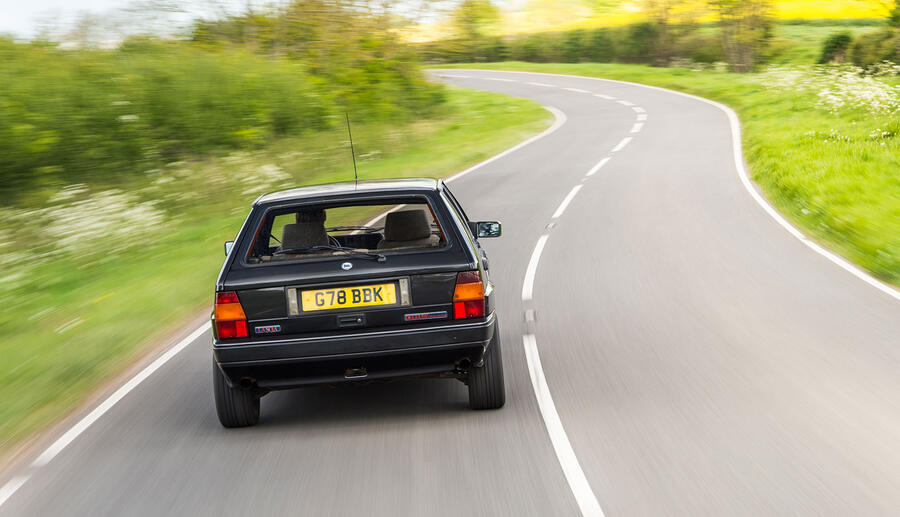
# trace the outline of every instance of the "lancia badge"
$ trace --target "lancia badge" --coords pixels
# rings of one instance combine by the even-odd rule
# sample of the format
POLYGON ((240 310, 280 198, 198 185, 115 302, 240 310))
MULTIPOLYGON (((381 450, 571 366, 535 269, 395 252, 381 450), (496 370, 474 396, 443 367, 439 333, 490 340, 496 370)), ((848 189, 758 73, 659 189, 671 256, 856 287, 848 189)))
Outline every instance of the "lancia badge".
POLYGON ((345 262, 341 264, 341 268, 345 271, 347 271, 351 270, 353 266, 352 263, 348 262, 345 262))

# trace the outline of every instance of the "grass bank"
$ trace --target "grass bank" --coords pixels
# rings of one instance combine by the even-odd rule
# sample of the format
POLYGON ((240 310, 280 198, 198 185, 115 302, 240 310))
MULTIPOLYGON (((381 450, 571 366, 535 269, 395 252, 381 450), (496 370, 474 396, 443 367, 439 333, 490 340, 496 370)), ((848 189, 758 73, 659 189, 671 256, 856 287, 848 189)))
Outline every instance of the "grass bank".
MULTIPOLYGON (((0 328, 0 457, 31 433, 73 409, 97 386, 113 376, 189 316, 211 305, 215 278, 223 259, 222 242, 234 237, 253 200, 262 193, 287 187, 352 179, 353 173, 344 128, 332 131, 309 132, 300 137, 282 139, 258 150, 231 153, 195 161, 178 161, 148 172, 121 176, 114 185, 67 184, 37 208, 32 205, 0 207, 0 328)), ((361 179, 448 175, 503 150, 548 126, 552 117, 534 102, 487 93, 446 89, 446 102, 437 116, 408 123, 372 122, 353 126, 361 179)))
POLYGON ((687 92, 725 103, 739 112, 744 133, 744 152, 752 176, 775 206, 807 234, 865 268, 878 278, 895 285, 900 284, 900 120, 898 116, 900 93, 898 77, 864 78, 852 72, 781 69, 761 74, 739 74, 671 68, 654 68, 637 65, 589 64, 543 64, 508 62, 490 64, 458 65, 454 68, 481 68, 570 74, 630 81, 687 92))

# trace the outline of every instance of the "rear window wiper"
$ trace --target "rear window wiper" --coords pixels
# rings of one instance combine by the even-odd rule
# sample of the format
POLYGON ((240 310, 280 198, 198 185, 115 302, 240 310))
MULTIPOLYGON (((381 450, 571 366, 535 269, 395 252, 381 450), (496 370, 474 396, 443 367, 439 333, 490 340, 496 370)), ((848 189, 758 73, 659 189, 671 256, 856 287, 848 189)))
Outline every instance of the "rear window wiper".
POLYGON ((317 251, 326 250, 342 252, 352 255, 374 259, 378 262, 381 263, 385 262, 386 258, 383 254, 363 251, 349 247, 329 245, 318 245, 312 246, 286 249, 275 251, 273 255, 292 254, 299 254, 317 251))

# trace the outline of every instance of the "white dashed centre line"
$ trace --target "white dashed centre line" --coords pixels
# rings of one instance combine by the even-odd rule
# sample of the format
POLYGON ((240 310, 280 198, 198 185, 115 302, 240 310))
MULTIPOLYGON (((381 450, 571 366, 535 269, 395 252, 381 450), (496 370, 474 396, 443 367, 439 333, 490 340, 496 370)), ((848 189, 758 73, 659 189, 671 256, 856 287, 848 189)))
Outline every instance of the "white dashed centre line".
POLYGON ((513 79, 501 78, 492 77, 488 77, 484 79, 486 80, 504 82, 517 82, 517 81, 513 79))
POLYGON ((565 90, 578 93, 590 93, 589 91, 577 88, 565 87, 567 88, 562 88, 565 90))
POLYGON ((632 137, 625 137, 620 143, 615 146, 615 147, 611 152, 615 153, 616 152, 621 151, 624 147, 628 145, 632 139, 632 137))
POLYGON ((605 157, 586 173, 588 177, 593 175, 608 162, 611 158, 612 157, 605 157))
POLYGON ((643 113, 637 116, 637 120, 640 121, 646 121, 648 117, 647 114, 643 113))
POLYGON ((632 109, 637 113, 644 113, 645 111, 642 107, 636 106, 632 107, 632 109))
POLYGON ((633 125, 633 126, 630 132, 633 133, 638 133, 642 128, 644 124, 643 122, 638 122, 633 125))
MULTIPOLYGON (((529 374, 540 412, 557 458, 569 486, 575 498, 583 517, 603 517, 604 513, 583 471, 562 423, 551 394, 542 366, 535 335, 529 332, 523 335, 523 346, 525 350, 529 374)), ((549 235, 544 234, 538 240, 528 264, 523 285, 522 298, 526 303, 532 299, 535 274, 542 253, 549 235)), ((533 310, 529 309, 526 313, 526 321, 534 322, 533 310)))
POLYGON ((543 87, 555 87, 555 85, 537 82, 527 82, 526 84, 543 87))
POLYGON ((575 196, 582 187, 582 185, 576 185, 568 194, 563 200, 557 209, 554 213, 551 218, 556 219, 560 217, 575 196))
POLYGON ((617 102, 625 106, 630 106, 628 107, 634 106, 634 104, 626 100, 618 100, 617 102))
POLYGON ((522 293, 522 300, 526 302, 532 300, 534 279, 540 256, 548 238, 548 234, 543 234, 538 240, 534 249, 526 270, 522 293))
POLYGON ((594 94, 594 96, 602 99, 609 100, 615 100, 615 97, 609 96, 610 95, 598 94, 594 94))

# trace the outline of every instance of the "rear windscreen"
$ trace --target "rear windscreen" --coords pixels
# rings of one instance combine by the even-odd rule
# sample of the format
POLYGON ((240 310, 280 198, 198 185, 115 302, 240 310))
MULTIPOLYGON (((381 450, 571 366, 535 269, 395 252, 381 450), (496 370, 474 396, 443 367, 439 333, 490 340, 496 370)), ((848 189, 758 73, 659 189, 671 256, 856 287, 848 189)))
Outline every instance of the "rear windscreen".
POLYGON ((425 199, 413 201, 407 200, 394 202, 386 201, 332 204, 298 205, 268 211, 255 234, 256 236, 247 256, 247 263, 257 264, 318 259, 362 253, 384 254, 398 252, 434 249, 446 246, 446 239, 432 208, 425 199))

